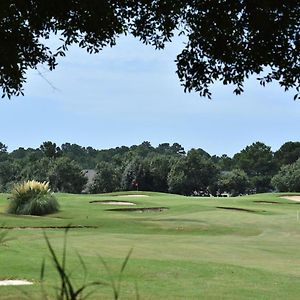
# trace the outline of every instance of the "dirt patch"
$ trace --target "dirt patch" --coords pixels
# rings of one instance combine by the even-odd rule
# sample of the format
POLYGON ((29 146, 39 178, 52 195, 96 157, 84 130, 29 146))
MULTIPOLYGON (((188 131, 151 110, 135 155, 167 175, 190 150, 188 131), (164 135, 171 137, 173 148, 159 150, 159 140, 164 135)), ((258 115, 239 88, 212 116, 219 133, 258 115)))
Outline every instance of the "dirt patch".
POLYGON ((12 286, 27 285, 31 285, 34 283, 26 280, 0 280, 0 286, 12 286))
POLYGON ((281 196, 280 198, 289 200, 293 201, 300 202, 300 196, 281 196))
POLYGON ((101 200, 97 200, 93 201, 88 202, 90 203, 96 204, 109 205, 136 205, 135 203, 131 202, 121 201, 107 200, 99 201, 101 200))
POLYGON ((69 228, 72 229, 93 228, 98 228, 97 226, 73 225, 69 226, 70 225, 66 226, 0 226, 0 229, 5 229, 9 230, 14 229, 20 230, 25 229, 65 229, 69 228))
POLYGON ((148 212, 160 212, 170 209, 166 207, 152 207, 150 208, 123 208, 111 209, 107 209, 107 211, 116 211, 133 212, 141 212, 139 213, 148 212))
POLYGON ((119 195, 115 197, 126 198, 133 198, 131 197, 135 198, 148 197, 150 196, 148 195, 142 195, 135 194, 131 195, 119 195))
POLYGON ((245 212, 258 213, 267 212, 263 210, 257 210, 247 209, 235 207, 227 207, 220 206, 216 207, 216 208, 228 210, 241 211, 245 212))

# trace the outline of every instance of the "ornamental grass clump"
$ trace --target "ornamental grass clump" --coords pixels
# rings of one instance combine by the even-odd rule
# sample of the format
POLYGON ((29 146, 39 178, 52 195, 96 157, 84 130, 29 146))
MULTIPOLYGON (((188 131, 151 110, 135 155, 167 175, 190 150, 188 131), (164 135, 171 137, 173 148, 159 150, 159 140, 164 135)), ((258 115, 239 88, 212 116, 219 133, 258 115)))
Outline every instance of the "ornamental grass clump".
POLYGON ((48 182, 40 182, 33 180, 17 184, 13 187, 8 210, 8 213, 22 215, 43 215, 53 213, 59 211, 59 205, 54 195, 50 190, 48 182))

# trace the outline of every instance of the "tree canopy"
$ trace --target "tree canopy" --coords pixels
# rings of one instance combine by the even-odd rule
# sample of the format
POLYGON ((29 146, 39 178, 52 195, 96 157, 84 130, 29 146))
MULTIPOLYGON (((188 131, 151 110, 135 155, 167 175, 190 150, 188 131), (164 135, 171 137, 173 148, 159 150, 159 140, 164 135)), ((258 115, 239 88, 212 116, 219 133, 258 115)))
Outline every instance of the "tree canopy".
POLYGON ((138 145, 124 146, 108 149, 96 149, 75 144, 65 143, 59 146, 48 140, 36 149, 21 147, 11 152, 7 151, 8 147, 0 141, 0 146, 3 150, 0 154, 0 192, 9 192, 14 184, 29 180, 49 181, 50 187, 55 191, 77 193, 83 192, 94 193, 100 193, 124 190, 141 190, 177 193, 187 195, 222 195, 229 194, 233 196, 248 193, 266 192, 275 190, 286 191, 299 191, 300 158, 299 142, 288 142, 281 146, 279 150, 273 152, 270 147, 261 142, 256 142, 246 147, 232 157, 225 155, 211 155, 202 148, 192 149, 186 152, 183 146, 177 143, 172 144, 166 143, 159 144, 156 148, 146 141, 138 145))
POLYGON ((297 92, 293 99, 297 99, 300 86, 299 74, 300 64, 300 2, 293 0, 196 0, 178 0, 172 1, 154 0, 136 1, 114 0, 102 1, 58 0, 46 1, 24 0, 8 0, 0 2, 0 83, 3 93, 3 97, 23 94, 23 86, 26 80, 27 69, 36 69, 39 64, 46 64, 52 71, 56 66, 58 56, 65 56, 69 46, 75 44, 91 53, 97 53, 106 46, 114 46, 119 35, 129 34, 158 49, 164 48, 165 43, 171 41, 175 34, 185 35, 186 41, 184 48, 178 55, 176 60, 178 77, 185 90, 189 92, 194 90, 202 96, 211 97, 210 86, 216 81, 220 81, 224 84, 234 84, 234 93, 239 94, 243 91, 244 80, 254 73, 262 85, 276 80, 286 90, 294 87, 297 92), (46 44, 52 33, 59 36, 62 45, 52 51, 46 44))

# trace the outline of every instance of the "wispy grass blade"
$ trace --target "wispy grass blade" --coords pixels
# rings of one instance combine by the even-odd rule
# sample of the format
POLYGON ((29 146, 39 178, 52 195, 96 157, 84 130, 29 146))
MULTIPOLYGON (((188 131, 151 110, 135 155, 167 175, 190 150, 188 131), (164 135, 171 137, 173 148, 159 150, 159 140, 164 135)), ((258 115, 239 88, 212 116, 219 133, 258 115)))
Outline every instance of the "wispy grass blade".
POLYGON ((128 253, 123 262, 119 273, 117 286, 118 294, 119 295, 120 295, 121 285, 123 273, 126 267, 132 253, 133 249, 134 248, 131 248, 128 253))
POLYGON ((114 298, 115 300, 118 299, 118 292, 116 284, 111 272, 110 268, 109 267, 105 261, 102 257, 102 256, 99 255, 99 257, 109 277, 109 278, 113 291, 114 298))
POLYGON ((45 269, 45 257, 42 262, 40 273, 40 281, 43 282, 44 281, 45 269))
POLYGON ((111 284, 113 291, 114 299, 117 300, 118 300, 120 295, 121 285, 123 273, 126 267, 132 253, 133 249, 130 249, 122 264, 118 277, 117 281, 114 279, 112 274, 111 270, 108 265, 102 257, 100 255, 99 257, 108 274, 111 284))
MULTIPOLYGON (((69 300, 74 299, 76 299, 71 297, 74 295, 74 290, 69 277, 66 273, 65 267, 64 269, 63 266, 63 262, 61 265, 56 254, 49 240, 48 236, 44 233, 44 236, 49 250, 56 269, 61 279, 61 288, 60 295, 58 298, 62 300, 64 299, 69 300)), ((63 258, 63 261, 65 261, 65 258, 63 258)), ((62 252, 65 253, 65 251, 62 252)), ((68 230, 67 228, 66 231, 68 230)))

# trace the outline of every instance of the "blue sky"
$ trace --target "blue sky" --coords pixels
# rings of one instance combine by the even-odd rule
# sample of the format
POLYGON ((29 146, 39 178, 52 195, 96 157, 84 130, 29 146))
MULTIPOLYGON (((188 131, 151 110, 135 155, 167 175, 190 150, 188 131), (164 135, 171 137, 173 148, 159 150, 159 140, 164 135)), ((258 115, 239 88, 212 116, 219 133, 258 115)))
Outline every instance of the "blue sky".
POLYGON ((131 37, 122 37, 117 40, 117 46, 104 49, 100 54, 90 55, 75 46, 71 48, 66 57, 60 59, 56 70, 49 72, 44 67, 28 72, 28 81, 25 87, 25 96, 0 101, 1 116, 0 123, 2 129, 0 141, 8 145, 10 152, 20 146, 37 148, 44 141, 50 140, 59 144, 66 142, 102 149, 124 145, 139 144, 146 140, 155 146, 164 142, 178 142, 187 149, 200 147, 212 154, 227 154, 232 155, 253 142, 262 141, 276 150, 286 141, 300 141, 300 103, 292 100, 293 92, 285 92, 275 83, 263 89, 254 78, 245 83, 245 93, 238 97, 232 93, 233 87, 216 84, 212 87, 213 100, 202 98, 196 93, 185 94, 175 73, 176 67, 174 61, 183 46, 181 41, 176 41, 167 45, 164 51, 156 51, 150 46, 146 46, 131 37))

